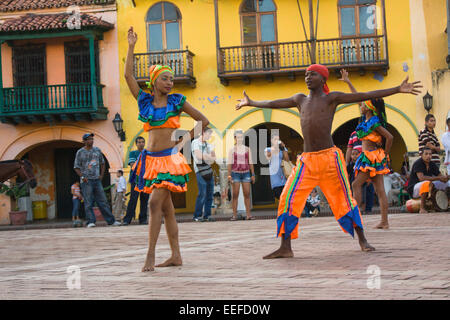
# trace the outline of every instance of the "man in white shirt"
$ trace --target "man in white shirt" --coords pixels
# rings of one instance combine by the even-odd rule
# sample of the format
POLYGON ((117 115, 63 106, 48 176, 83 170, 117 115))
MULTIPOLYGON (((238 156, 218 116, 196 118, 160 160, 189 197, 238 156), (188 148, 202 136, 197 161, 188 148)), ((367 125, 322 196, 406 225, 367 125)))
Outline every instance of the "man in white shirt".
POLYGON ((441 140, 443 145, 445 149, 445 156, 444 163, 447 167, 447 175, 450 175, 450 116, 449 116, 446 121, 447 126, 447 130, 442 136, 441 140))
POLYGON ((124 171, 120 170, 117 173, 118 180, 117 181, 117 185, 113 209, 113 214, 116 220, 120 221, 122 219, 122 215, 123 213, 126 209, 124 196, 126 192, 126 185, 127 185, 125 177, 123 177, 123 172, 124 171))
POLYGON ((212 130, 206 127, 203 133, 199 138, 193 140, 191 146, 194 166, 194 170, 196 174, 198 189, 198 195, 196 201, 195 210, 193 218, 194 221, 214 221, 214 219, 210 217, 213 198, 214 184, 214 175, 210 165, 215 161, 215 154, 213 146, 206 142, 211 137, 212 130))

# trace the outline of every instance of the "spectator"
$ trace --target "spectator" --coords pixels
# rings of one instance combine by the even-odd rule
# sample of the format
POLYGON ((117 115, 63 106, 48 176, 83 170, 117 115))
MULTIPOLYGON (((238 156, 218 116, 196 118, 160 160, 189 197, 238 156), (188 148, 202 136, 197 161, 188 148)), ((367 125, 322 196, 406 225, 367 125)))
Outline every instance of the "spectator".
POLYGON ((401 171, 401 175, 403 180, 407 182, 409 180, 410 172, 409 157, 407 152, 405 152, 404 156, 404 160, 402 164, 401 171))
POLYGON ((85 133, 82 138, 85 146, 77 151, 74 163, 74 170, 80 177, 82 194, 84 199, 85 209, 87 220, 87 228, 95 227, 96 218, 92 208, 95 200, 98 205, 100 210, 106 222, 110 225, 119 226, 121 223, 115 220, 107 203, 107 199, 101 181, 105 171, 105 162, 100 149, 96 147, 93 147, 94 141, 94 133, 85 133))
POLYGON ((253 162, 251 156, 250 149, 244 145, 244 136, 242 131, 236 131, 234 136, 235 138, 235 146, 230 151, 228 157, 228 179, 232 184, 232 202, 233 214, 231 221, 237 220, 237 205, 240 188, 241 183, 242 184, 246 213, 246 220, 254 220, 250 213, 250 182, 255 184, 255 178, 253 162))
POLYGON ((278 134, 273 134, 271 138, 271 147, 265 148, 265 155, 269 162, 269 167, 271 188, 276 199, 279 199, 282 192, 285 184, 287 180, 283 172, 282 165, 282 160, 289 161, 289 158, 286 146, 280 139, 278 134))
MULTIPOLYGON (((140 200, 139 224, 148 224, 148 208, 149 194, 144 192, 139 192, 135 190, 135 181, 130 181, 131 190, 130 195, 130 199, 128 203, 125 218, 124 216, 122 225, 129 225, 135 216, 135 212, 138 199, 140 200)), ((135 139, 137 150, 130 151, 128 164, 132 169, 134 164, 138 159, 141 153, 145 147, 145 139, 140 136, 135 139)))
POLYGON ((421 201, 420 206, 420 213, 426 213, 425 204, 426 199, 431 195, 433 188, 436 188, 440 190, 445 190, 450 185, 448 182, 450 176, 444 176, 441 174, 437 165, 431 161, 432 157, 432 152, 431 148, 425 146, 422 151, 421 157, 415 161, 412 167, 408 188, 408 192, 412 198, 420 198, 421 201))
POLYGON ((198 138, 193 140, 191 146, 192 154, 194 161, 194 170, 196 174, 198 189, 198 195, 196 201, 193 219, 195 221, 211 221, 215 220, 211 217, 211 209, 213 200, 214 182, 214 175, 210 164, 215 161, 215 153, 212 146, 207 141, 211 137, 212 131, 208 126, 198 138))
POLYGON ((317 188, 314 188, 311 193, 308 197, 305 206, 304 213, 305 217, 309 217, 316 216, 319 214, 320 210, 320 197, 316 189, 317 188))
POLYGON ((126 180, 124 176, 123 177, 123 172, 122 170, 118 170, 117 175, 118 180, 117 181, 116 192, 114 201, 113 212, 115 219, 121 221, 124 210, 126 210, 125 203, 126 184, 126 180))
POLYGON ((390 184, 390 189, 388 192, 388 204, 390 205, 394 205, 398 203, 398 205, 402 205, 399 200, 399 196, 402 191, 403 191, 405 187, 404 187, 406 180, 403 179, 402 175, 396 172, 391 173, 393 174, 386 175, 386 178, 389 180, 390 184))
POLYGON ((350 187, 355 177, 354 174, 354 166, 358 157, 359 157, 360 153, 361 153, 358 148, 356 148, 352 150, 350 154, 350 158, 348 162, 347 163, 347 172, 349 177, 350 185, 350 187))
POLYGON ((440 149, 440 145, 437 137, 434 131, 436 124, 436 120, 433 114, 427 114, 425 118, 425 128, 420 131, 418 140, 419 146, 419 155, 421 155, 425 147, 429 147, 432 151, 432 156, 431 160, 439 169, 440 163, 440 159, 439 155, 440 149))
POLYGON ((445 156, 444 163, 447 167, 447 175, 450 175, 450 117, 446 119, 447 128, 447 132, 445 132, 442 136, 442 143, 445 149, 445 156))
POLYGON ((71 186, 72 202, 73 202, 72 219, 73 222, 80 221, 79 216, 79 211, 83 198, 80 191, 80 183, 81 182, 77 181, 71 186))

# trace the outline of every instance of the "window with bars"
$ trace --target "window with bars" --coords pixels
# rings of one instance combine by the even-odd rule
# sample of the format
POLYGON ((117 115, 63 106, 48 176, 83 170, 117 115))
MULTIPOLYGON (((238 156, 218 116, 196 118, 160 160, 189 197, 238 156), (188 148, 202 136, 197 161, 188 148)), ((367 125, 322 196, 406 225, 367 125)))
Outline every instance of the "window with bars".
MULTIPOLYGON (((65 56, 66 83, 70 84, 79 83, 90 83, 91 79, 90 63, 89 40, 78 40, 80 41, 64 42, 65 56)), ((98 41, 95 41, 94 44, 95 62, 96 82, 100 84, 99 58, 98 41)))
POLYGON ((13 77, 14 87, 18 87, 40 85, 46 85, 47 81, 46 68, 46 49, 45 44, 30 44, 23 46, 16 46, 12 48, 13 64, 13 77))

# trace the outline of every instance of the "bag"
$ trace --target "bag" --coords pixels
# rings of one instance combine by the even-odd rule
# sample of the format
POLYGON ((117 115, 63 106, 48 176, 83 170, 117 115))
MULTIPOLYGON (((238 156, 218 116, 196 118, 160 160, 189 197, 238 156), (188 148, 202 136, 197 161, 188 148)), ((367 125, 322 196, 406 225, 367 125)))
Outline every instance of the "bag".
POLYGON ((282 165, 283 174, 285 175, 286 179, 289 177, 294 167, 294 163, 293 165, 292 162, 284 160, 282 160, 281 167, 282 165))
POLYGON ((197 164, 198 172, 206 182, 212 179, 213 175, 213 171, 210 165, 204 162, 197 164))

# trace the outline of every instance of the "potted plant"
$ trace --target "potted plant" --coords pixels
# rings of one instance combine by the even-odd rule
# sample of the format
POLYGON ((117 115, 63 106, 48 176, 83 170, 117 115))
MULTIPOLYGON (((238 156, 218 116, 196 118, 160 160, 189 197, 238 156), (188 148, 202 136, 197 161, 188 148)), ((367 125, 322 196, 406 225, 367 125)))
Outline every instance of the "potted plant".
POLYGON ((12 198, 14 202, 14 210, 9 211, 11 224, 16 225, 22 225, 26 223, 27 211, 19 211, 18 203, 18 199, 27 196, 28 192, 26 183, 20 183, 22 184, 15 183, 11 183, 9 186, 0 182, 0 194, 4 193, 12 198))

